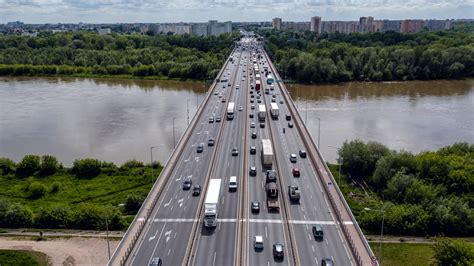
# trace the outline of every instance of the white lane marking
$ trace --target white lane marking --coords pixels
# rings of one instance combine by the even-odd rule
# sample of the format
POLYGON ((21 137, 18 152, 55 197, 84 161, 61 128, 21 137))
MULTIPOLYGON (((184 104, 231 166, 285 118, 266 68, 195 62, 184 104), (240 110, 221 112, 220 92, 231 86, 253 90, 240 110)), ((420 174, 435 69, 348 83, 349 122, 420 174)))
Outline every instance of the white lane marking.
POLYGON ((170 248, 167 254, 167 256, 169 256, 171 251, 171 250, 170 248))
POLYGON ((213 263, 212 265, 214 266, 215 265, 216 257, 216 252, 214 252, 213 263))
POLYGON ((249 219, 249 222, 256 223, 282 223, 282 220, 272 219, 249 219))
POLYGON ((154 240, 158 232, 158 230, 156 230, 155 234, 149 238, 148 242, 149 240, 149 242, 153 240, 153 238, 154 240))
POLYGON ((176 178, 175 181, 180 181, 182 178, 182 176, 179 176, 179 178, 176 178))
POLYGON ((172 199, 170 199, 170 201, 164 204, 164 207, 166 207, 170 205, 172 201, 172 199))
POLYGON ((158 239, 155 245, 150 258, 149 259, 148 264, 149 264, 154 256, 156 250, 162 236, 162 234, 166 226, 166 222, 163 226, 162 230, 161 231, 158 239))
POLYGON ((163 219, 158 218, 153 220, 155 222, 175 222, 173 223, 178 222, 196 222, 199 220, 197 219, 163 219))
POLYGON ((195 157, 195 161, 198 162, 199 162, 199 157, 195 157))
POLYGON ((237 222, 237 219, 233 218, 229 218, 231 219, 217 219, 218 222, 237 222))
POLYGON ((311 245, 313 253, 315 252, 315 250, 314 245, 311 245))
POLYGON ((187 163, 189 160, 189 158, 188 158, 184 160, 184 163, 187 163))
POLYGON ((181 208, 183 204, 184 198, 182 198, 178 200, 179 207, 181 208))
POLYGON ((317 257, 314 257, 316 264, 317 266, 319 263, 317 259, 317 257))
POLYGON ((171 239, 170 235, 172 232, 172 230, 169 230, 171 231, 167 231, 165 234, 166 238, 166 243, 171 239))
POLYGON ((268 238, 267 227, 266 225, 265 228, 265 237, 268 238))

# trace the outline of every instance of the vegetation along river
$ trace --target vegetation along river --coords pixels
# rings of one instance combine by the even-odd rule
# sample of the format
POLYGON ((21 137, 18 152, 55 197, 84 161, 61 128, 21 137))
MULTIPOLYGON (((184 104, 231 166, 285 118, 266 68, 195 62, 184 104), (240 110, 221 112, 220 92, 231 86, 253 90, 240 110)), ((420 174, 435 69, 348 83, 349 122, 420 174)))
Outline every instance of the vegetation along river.
MULTIPOLYGON (((187 112, 189 108, 189 121, 194 116, 197 105, 203 100, 209 84, 194 82, 98 79, 54 78, 0 78, 0 156, 11 158, 18 162, 25 154, 53 154, 66 165, 71 165, 74 159, 90 157, 119 164, 134 158, 147 163, 150 159, 150 146, 162 145, 154 150, 154 157, 164 164, 173 148, 173 117, 176 142, 187 127, 187 112)), ((460 141, 474 142, 474 79, 455 81, 415 81, 395 83, 348 83, 340 85, 288 85, 291 94, 316 143, 318 142, 318 117, 321 122, 320 148, 326 160, 335 161, 337 148, 346 140, 358 138, 367 141, 374 140, 382 143, 392 149, 402 149, 416 152, 435 149, 460 141)))

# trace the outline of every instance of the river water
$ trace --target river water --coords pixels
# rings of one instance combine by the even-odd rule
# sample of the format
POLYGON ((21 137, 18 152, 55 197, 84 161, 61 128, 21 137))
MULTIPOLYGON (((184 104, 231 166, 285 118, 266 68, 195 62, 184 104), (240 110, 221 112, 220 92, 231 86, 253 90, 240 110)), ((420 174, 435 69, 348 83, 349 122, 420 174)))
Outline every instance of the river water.
MULTIPOLYGON (((161 146, 153 149, 153 156, 161 162, 165 162, 179 138, 187 127, 188 113, 191 120, 199 104, 205 97, 209 84, 194 82, 58 78, 0 78, 0 156, 11 158, 18 161, 26 154, 53 154, 66 165, 71 165, 74 159, 89 157, 121 164, 130 158, 150 162, 150 146, 161 146)), ((345 140, 358 138, 367 141, 371 140, 378 141, 393 149, 414 151, 431 150, 460 141, 474 142, 474 79, 461 81, 418 81, 398 83, 350 83, 342 85, 324 85, 312 86, 292 84, 288 87, 316 143, 318 142, 318 117, 320 121, 320 146, 325 159, 335 161, 337 149, 345 140)))

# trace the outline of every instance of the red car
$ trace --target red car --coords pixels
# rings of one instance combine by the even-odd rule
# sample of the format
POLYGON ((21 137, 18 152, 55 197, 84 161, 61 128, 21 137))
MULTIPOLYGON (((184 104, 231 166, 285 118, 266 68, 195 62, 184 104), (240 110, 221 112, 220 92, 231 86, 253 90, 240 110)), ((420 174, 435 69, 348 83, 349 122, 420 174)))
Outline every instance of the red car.
POLYGON ((296 177, 300 177, 300 170, 297 168, 293 168, 292 171, 293 176, 296 177))

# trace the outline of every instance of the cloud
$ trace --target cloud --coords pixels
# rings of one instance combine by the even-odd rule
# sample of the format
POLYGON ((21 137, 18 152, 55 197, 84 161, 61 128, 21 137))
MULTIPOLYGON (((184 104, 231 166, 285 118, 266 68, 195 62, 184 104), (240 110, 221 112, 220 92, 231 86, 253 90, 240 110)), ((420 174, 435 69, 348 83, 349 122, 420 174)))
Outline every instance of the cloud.
POLYGON ((171 22, 184 21, 188 22, 205 21, 211 19, 241 21, 269 21, 273 17, 281 17, 285 20, 302 21, 308 21, 311 16, 318 15, 325 20, 356 20, 361 16, 373 16, 377 19, 434 18, 444 19, 449 18, 471 18, 474 5, 473 0, 325 0, 153 0, 12 0, 0 0, 0 24, 9 21, 19 20, 29 23, 55 23, 59 22, 68 23, 83 22, 96 23, 135 22, 171 22))

